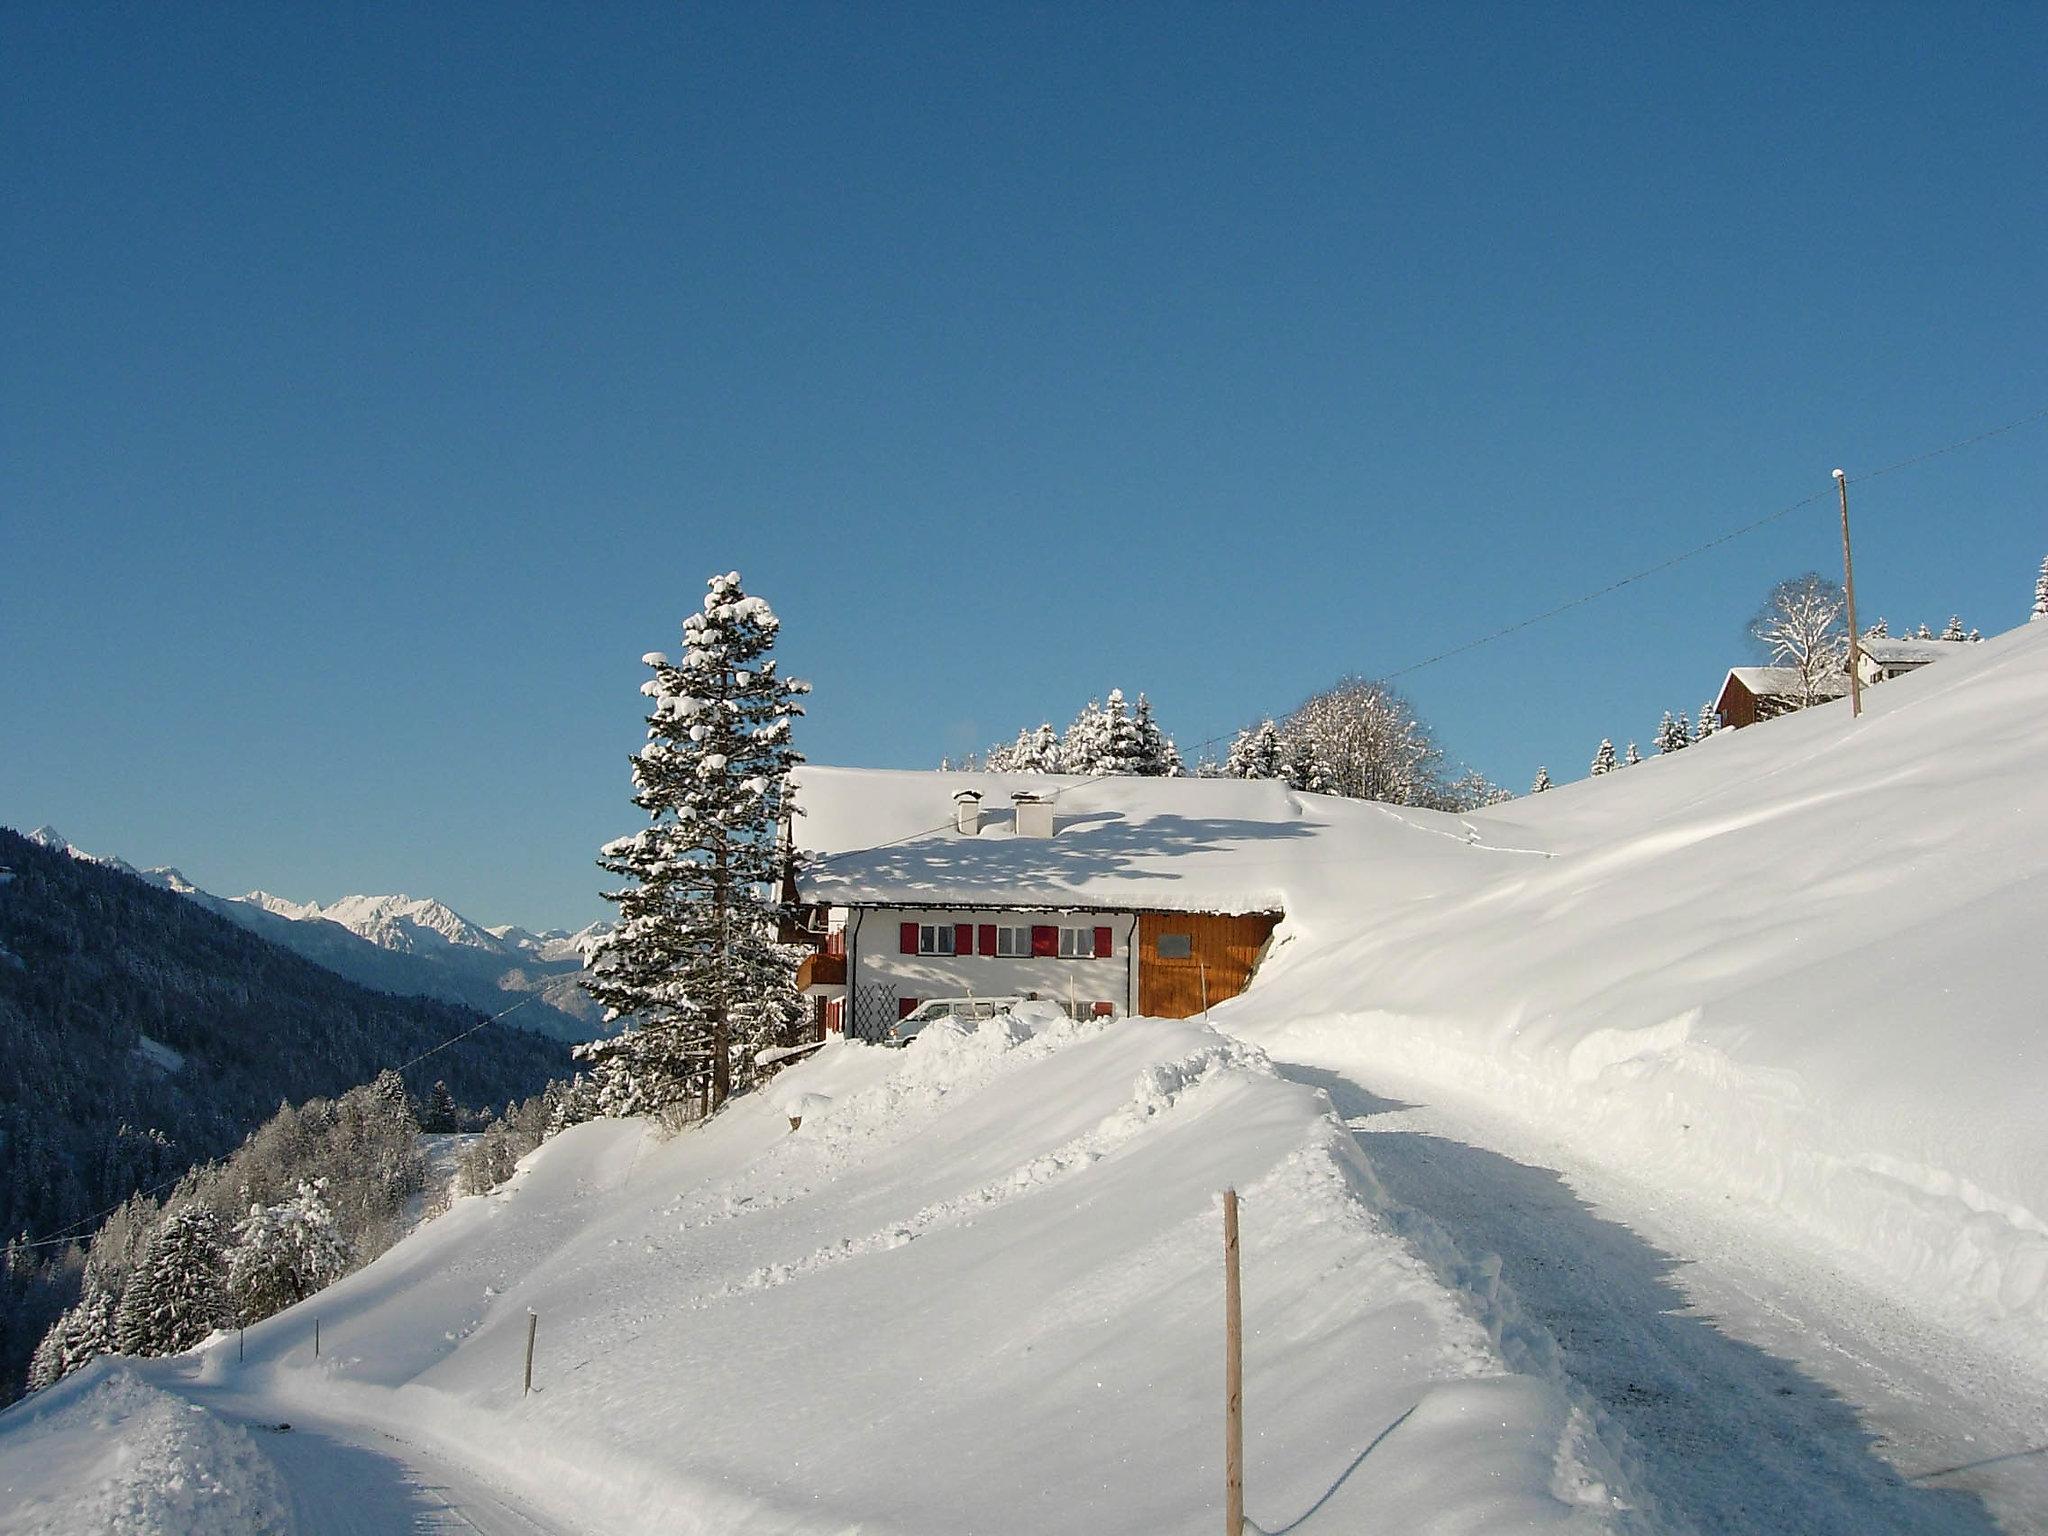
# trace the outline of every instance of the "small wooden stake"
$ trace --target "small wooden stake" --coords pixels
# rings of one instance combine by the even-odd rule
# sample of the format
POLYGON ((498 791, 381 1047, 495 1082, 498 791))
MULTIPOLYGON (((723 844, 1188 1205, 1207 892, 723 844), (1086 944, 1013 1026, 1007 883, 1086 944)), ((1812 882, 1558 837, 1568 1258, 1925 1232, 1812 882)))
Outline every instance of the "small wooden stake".
POLYGON ((1848 667, 1850 679, 1853 717, 1860 716, 1861 692, 1859 668, 1860 634, 1857 625, 1850 533, 1846 474, 1839 468, 1832 472, 1840 493, 1841 524, 1845 577, 1846 616, 1849 635, 1848 667))
POLYGON ((537 1321, 537 1313, 529 1309, 529 1325, 526 1343, 523 1387, 522 1396, 529 1394, 531 1390, 537 1321))
POLYGON ((321 1352, 320 1329, 320 1319, 316 1316, 314 1320, 314 1342, 316 1359, 321 1352))
POLYGON ((1242 1536, 1244 1523, 1242 1393, 1242 1334, 1237 1193, 1233 1188, 1223 1192, 1226 1323, 1226 1536, 1242 1536))
POLYGON ((246 1331, 245 1327, 238 1327, 238 1364, 243 1361, 245 1354, 245 1343, 246 1331))

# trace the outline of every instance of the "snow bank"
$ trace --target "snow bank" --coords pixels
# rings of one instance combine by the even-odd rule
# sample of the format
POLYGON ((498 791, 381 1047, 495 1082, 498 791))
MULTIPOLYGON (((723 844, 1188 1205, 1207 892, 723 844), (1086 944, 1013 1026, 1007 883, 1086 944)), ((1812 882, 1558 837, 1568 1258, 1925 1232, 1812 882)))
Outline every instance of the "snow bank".
POLYGON ((193 1368, 244 1397, 374 1423, 443 1451, 559 1511, 565 1523, 614 1532, 1162 1532, 1210 1529, 1221 1490, 1220 1188, 1243 1192, 1249 1509, 1266 1529, 1403 1531, 1608 1530, 1627 1520, 1620 1460, 1554 1367, 1554 1345, 1521 1321, 1493 1278, 1384 1197, 1321 1093, 1278 1077, 1258 1049, 1192 1022, 1078 1023, 1029 1007, 974 1027, 939 1023, 901 1051, 834 1043, 698 1131, 661 1144, 638 1123, 593 1122, 549 1142, 501 1193, 463 1201, 362 1272, 249 1334, 247 1365, 216 1348, 193 1368), (539 1315, 535 1393, 520 1397, 528 1309, 539 1315), (307 1345, 317 1310, 326 1354, 316 1363, 307 1345))
POLYGON ((1389 1091, 1470 1100, 1568 1136, 1580 1153, 1653 1182, 1671 1198, 1754 1210, 1832 1251, 1926 1315, 2048 1365, 2048 1055, 2042 1051, 2048 927, 2048 634, 2034 626, 1866 692, 1863 719, 1835 703, 1464 820, 1484 845, 1537 852, 1483 878, 1439 879, 1425 897, 1360 871, 1346 913, 1312 899, 1288 908, 1314 940, 1281 950, 1246 996, 1218 1008, 1216 1020, 1287 1057, 1341 1068, 1389 1091))
POLYGON ((0 1530, 16 1536, 215 1536, 223 1533, 290 1530, 289 1503, 277 1473, 246 1430, 226 1424, 180 1397, 150 1385, 123 1362, 104 1359, 9 1412, 0 1422, 0 1530))

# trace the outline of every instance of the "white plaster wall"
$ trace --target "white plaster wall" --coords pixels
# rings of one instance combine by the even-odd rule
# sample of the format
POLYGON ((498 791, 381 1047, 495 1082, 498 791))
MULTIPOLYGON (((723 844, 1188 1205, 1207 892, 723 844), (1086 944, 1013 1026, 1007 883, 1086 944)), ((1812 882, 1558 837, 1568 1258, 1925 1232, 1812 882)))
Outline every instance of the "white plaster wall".
POLYGON ((848 915, 849 990, 877 983, 894 985, 898 998, 1021 996, 1030 993, 1065 1003, 1070 994, 1083 1005, 1105 1000, 1128 1014, 1135 1006, 1136 973, 1130 957, 1138 919, 1134 913, 1089 911, 1025 913, 959 909, 942 910, 858 909, 848 915), (1110 927, 1113 947, 1108 958, 1024 957, 903 955, 898 950, 901 923, 1011 926, 1110 927))

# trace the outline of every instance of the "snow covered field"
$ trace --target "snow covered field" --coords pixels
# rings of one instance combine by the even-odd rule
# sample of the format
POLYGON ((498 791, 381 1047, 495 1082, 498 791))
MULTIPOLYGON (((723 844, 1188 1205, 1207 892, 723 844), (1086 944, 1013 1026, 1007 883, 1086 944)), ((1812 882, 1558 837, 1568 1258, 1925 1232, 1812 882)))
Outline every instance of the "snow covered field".
MULTIPOLYGON (((637 1124, 593 1123, 547 1144, 504 1192, 461 1202, 360 1274, 250 1333, 180 1360, 100 1367, 0 1418, 0 1530, 184 1530, 178 1504, 145 1505, 142 1486, 218 1487, 219 1509, 287 1512, 230 1529, 407 1530, 441 1518, 502 1531, 1209 1531, 1221 1506, 1219 1188, 1244 1192, 1249 1511, 1265 1531, 1933 1531, 2048 1530, 2048 949, 2047 625, 2035 625, 1870 692, 1861 722, 1840 703, 1465 819, 1289 794, 1275 786, 1088 780, 1060 797, 1098 837, 973 844, 977 881, 1025 860, 1035 890, 1109 895, 1134 872, 1177 881, 1181 906, 1286 906, 1282 937, 1250 992, 1201 1021, 1077 1026, 1042 1018, 928 1032, 904 1052, 833 1045, 701 1130, 663 1144, 637 1124), (540 1316, 535 1393, 518 1392, 529 1307, 540 1316), (1169 818, 1178 841, 1163 863, 1145 831, 1169 818)), ((872 816, 867 837, 931 825, 924 788, 872 816)))
MULTIPOLYGON (((363 1272, 249 1332, 246 1364, 228 1338, 187 1359, 133 1365, 133 1375, 231 1417, 338 1423, 431 1445, 567 1531, 1191 1531, 1212 1526, 1220 1492, 1221 1280, 1217 1190, 1234 1183, 1244 1194, 1250 1511, 1269 1529, 1348 1530, 1385 1520, 1406 1531, 1607 1529, 1625 1492, 1613 1456, 1555 1367, 1555 1349, 1427 1226, 1388 1206, 1319 1093, 1276 1076, 1258 1052, 1194 1023, 1073 1024, 1045 1016, 929 1030, 907 1051, 833 1045, 700 1133, 659 1144, 641 1123, 594 1122, 548 1143, 503 1193, 464 1201, 363 1272), (521 1401, 520 1371, 529 1307, 540 1315, 536 1393, 521 1401), (804 1100, 798 1131, 778 1106, 804 1100)), ((40 1438, 64 1432, 39 1401, 8 1416, 12 1476, 40 1438)), ((74 1460, 29 1478, 39 1508, 61 1505, 100 1473, 74 1460)))

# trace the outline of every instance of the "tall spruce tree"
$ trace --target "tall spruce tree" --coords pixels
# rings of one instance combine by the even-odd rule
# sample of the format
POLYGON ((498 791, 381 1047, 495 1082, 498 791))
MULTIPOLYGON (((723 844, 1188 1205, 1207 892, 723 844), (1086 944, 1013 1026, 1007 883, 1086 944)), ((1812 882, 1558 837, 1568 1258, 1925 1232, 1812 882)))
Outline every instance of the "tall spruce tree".
POLYGON ((116 1329, 120 1352, 131 1355, 167 1355, 187 1349, 228 1323, 231 1314, 227 1260, 228 1230, 216 1213, 196 1204, 169 1213, 122 1296, 116 1315, 116 1329))
POLYGON ((604 895, 618 906, 618 925, 593 949, 586 988, 626 1030, 578 1049, 598 1077, 600 1098, 613 1113, 658 1110, 694 1097, 712 1111, 734 1090, 734 1055, 750 1063, 755 1048, 782 1043, 804 1011, 794 980, 798 951, 779 942, 781 854, 779 836, 792 770, 802 759, 791 747, 792 725, 810 685, 781 677, 771 652, 780 624, 767 602, 744 593, 737 572, 711 577, 702 611, 684 620, 682 660, 652 652, 643 659, 655 674, 641 689, 655 701, 647 720, 648 744, 633 756, 634 803, 649 815, 648 827, 604 846, 599 864, 629 883, 604 895))
POLYGON ((1693 741, 1698 742, 1723 729, 1718 711, 1713 701, 1707 701, 1702 704, 1698 712, 1693 732, 1693 741))
POLYGON ((1531 786, 1531 793, 1541 793, 1550 790, 1553 786, 1552 781, 1545 766, 1539 766, 1536 776, 1531 786))
POLYGON ((1176 746, 1158 727, 1146 695, 1140 691, 1133 720, 1133 731, 1136 741, 1137 763, 1133 771, 1143 776, 1173 777, 1183 775, 1184 767, 1176 746))
POLYGON ((1662 716, 1654 741, 1655 750, 1662 755, 1681 750, 1690 744, 1692 739, 1689 722, 1682 711, 1676 718, 1667 710, 1662 716))

